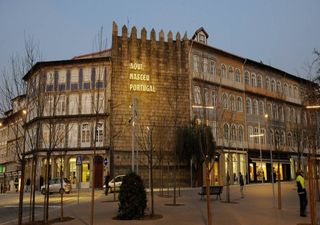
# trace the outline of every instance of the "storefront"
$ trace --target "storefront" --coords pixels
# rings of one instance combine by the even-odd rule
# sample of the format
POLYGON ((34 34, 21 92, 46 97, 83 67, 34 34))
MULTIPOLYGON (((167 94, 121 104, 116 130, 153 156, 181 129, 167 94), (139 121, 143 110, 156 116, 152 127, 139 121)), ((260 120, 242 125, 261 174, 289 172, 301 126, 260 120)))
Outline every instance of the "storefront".
POLYGON ((241 151, 232 151, 234 152, 230 152, 224 153, 224 170, 225 178, 228 180, 230 184, 239 184, 239 177, 240 173, 242 174, 244 178, 246 177, 247 173, 247 154, 241 151))
POLYGON ((271 158, 269 153, 263 152, 260 158, 256 152, 249 152, 249 174, 250 182, 272 182, 272 175, 276 180, 287 181, 291 180, 295 177, 292 177, 292 168, 293 166, 288 154, 283 153, 281 154, 274 154, 272 159, 271 158), (271 160, 273 161, 271 165, 271 160))

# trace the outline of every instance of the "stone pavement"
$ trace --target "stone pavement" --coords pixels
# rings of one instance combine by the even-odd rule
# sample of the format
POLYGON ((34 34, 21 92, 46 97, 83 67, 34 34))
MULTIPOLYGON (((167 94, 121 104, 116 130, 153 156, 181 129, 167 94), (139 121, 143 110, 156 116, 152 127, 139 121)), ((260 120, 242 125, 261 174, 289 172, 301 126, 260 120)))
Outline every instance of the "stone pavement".
MULTIPOLYGON (((308 204, 307 213, 308 217, 304 218, 299 216, 299 202, 295 182, 282 182, 282 210, 277 210, 277 184, 275 184, 276 203, 275 201, 276 208, 273 207, 272 186, 270 183, 262 184, 251 184, 245 186, 245 198, 241 199, 238 185, 231 186, 231 199, 232 203, 225 203, 226 195, 226 189, 224 188, 221 201, 215 199, 215 196, 211 196, 213 225, 283 225, 310 224, 309 206, 308 204)), ((124 225, 207 225, 206 200, 200 200, 199 192, 199 188, 191 188, 181 190, 181 196, 176 199, 179 206, 167 206, 173 202, 172 197, 159 197, 157 192, 155 192, 155 214, 162 215, 162 219, 152 220, 140 220, 122 221, 112 219, 117 215, 118 203, 113 201, 113 194, 105 196, 102 191, 96 191, 95 210, 95 215, 94 224, 99 225, 106 224, 111 225, 115 225, 119 224, 124 225)), ((62 223, 54 223, 64 225, 85 225, 89 224, 90 218, 90 191, 88 190, 81 193, 80 204, 73 198, 72 201, 65 205, 64 215, 75 218, 74 220, 62 223)), ((50 218, 55 218, 59 217, 60 208, 55 207, 50 209, 50 218)), ((320 209, 320 204, 318 201, 317 206, 319 221, 320 209)), ((42 210, 36 217, 42 220, 42 210)), ((15 224, 17 222, 12 222, 4 224, 15 224)))
MULTIPOLYGON (((245 186, 245 198, 241 199, 240 196, 239 186, 231 186, 231 197, 232 203, 224 203, 226 190, 223 190, 222 201, 215 199, 215 196, 211 196, 213 223, 215 225, 271 225, 269 224, 281 225, 308 224, 310 220, 309 207, 308 205, 307 212, 308 217, 304 218, 299 216, 299 203, 296 189, 295 182, 284 182, 282 185, 282 210, 273 207, 272 186, 270 183, 264 184, 252 184, 245 186)), ((172 203, 172 198, 159 197, 157 192, 155 195, 155 213, 163 216, 163 218, 155 220, 143 220, 123 221, 111 219, 117 215, 118 202, 112 202, 113 195, 105 196, 101 193, 100 197, 96 199, 94 224, 100 225, 104 224, 113 225, 119 224, 124 225, 207 225, 206 200, 200 200, 199 192, 199 188, 185 189, 181 191, 181 197, 177 198, 177 203, 182 204, 179 206, 171 206, 165 205, 172 203)), ((67 207, 65 211, 65 216, 70 216, 75 218, 75 220, 63 223, 70 225, 89 224, 90 207, 90 203, 85 202, 78 205, 76 204, 67 207)), ((320 210, 319 201, 317 207, 319 218, 320 210)), ((275 183, 275 193, 277 198, 277 186, 275 183)), ((54 212, 57 216, 58 211, 54 212)), ((277 208, 277 201, 275 203, 277 208)))

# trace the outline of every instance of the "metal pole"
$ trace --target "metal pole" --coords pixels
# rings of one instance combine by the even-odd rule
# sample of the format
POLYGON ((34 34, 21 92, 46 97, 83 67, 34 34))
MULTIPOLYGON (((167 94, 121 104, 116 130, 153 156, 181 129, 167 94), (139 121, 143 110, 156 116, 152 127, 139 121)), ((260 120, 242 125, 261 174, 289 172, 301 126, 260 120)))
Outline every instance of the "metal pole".
POLYGON ((275 209, 275 197, 274 182, 274 178, 273 161, 272 149, 271 146, 272 146, 270 140, 271 142, 271 139, 269 133, 268 118, 268 114, 265 114, 265 117, 267 121, 266 126, 267 141, 269 142, 270 154, 271 171, 271 182, 272 186, 273 202, 273 206, 275 209))
POLYGON ((262 165, 262 155, 261 140, 261 134, 260 121, 260 117, 258 121, 259 136, 259 140, 260 154, 260 167, 262 171, 262 183, 264 183, 264 173, 262 165))
POLYGON ((77 165, 78 174, 77 179, 77 193, 78 191, 77 195, 78 193, 77 199, 78 197, 77 201, 78 199, 78 206, 79 204, 79 196, 80 182, 80 165, 77 165))

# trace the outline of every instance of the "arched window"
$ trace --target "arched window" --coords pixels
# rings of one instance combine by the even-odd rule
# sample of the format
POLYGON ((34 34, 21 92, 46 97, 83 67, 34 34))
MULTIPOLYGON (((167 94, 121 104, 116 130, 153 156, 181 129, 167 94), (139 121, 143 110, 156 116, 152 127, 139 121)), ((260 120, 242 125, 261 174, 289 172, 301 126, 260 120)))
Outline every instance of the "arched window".
POLYGON ((289 107, 287 107, 286 114, 286 121, 289 122, 290 122, 291 118, 291 111, 289 107))
POLYGON ((217 96, 215 91, 213 91, 212 94, 212 106, 216 106, 216 102, 217 96))
POLYGON ((260 136, 261 144, 266 144, 266 131, 263 127, 261 130, 260 128, 261 132, 261 136, 262 134, 261 138, 260 136))
POLYGON ((289 132, 287 136, 287 143, 289 147, 293 147, 293 143, 292 134, 289 132))
POLYGON ((287 83, 284 83, 284 95, 287 96, 288 96, 288 87, 287 83))
POLYGON ((259 101, 259 115, 264 115, 264 105, 263 101, 259 101))
POLYGON ((284 121, 284 110, 282 105, 281 107, 279 107, 280 114, 280 118, 283 123, 284 121))
POLYGON ((271 129, 270 132, 271 143, 274 147, 275 142, 275 138, 273 129, 271 129))
POLYGON ((242 125, 239 125, 238 128, 238 141, 241 143, 243 143, 243 139, 244 135, 242 134, 244 134, 244 130, 242 125))
POLYGON ((247 98, 246 101, 246 112, 247 114, 251 114, 251 102, 250 98, 247 98))
POLYGON ((231 130, 231 138, 232 142, 236 142, 236 126, 233 124, 232 123, 231 130))
POLYGON ((251 85, 254 87, 258 86, 256 84, 256 76, 253 72, 251 75, 251 85))
POLYGON ((296 112, 297 122, 299 125, 301 122, 301 114, 300 110, 296 112))
POLYGON ((242 112, 242 98, 241 97, 237 97, 237 110, 238 112, 242 112))
POLYGON ((193 55, 193 71, 198 72, 199 72, 200 63, 198 62, 200 62, 199 57, 198 55, 193 55))
POLYGON ((234 97, 232 94, 230 97, 230 109, 231 111, 235 111, 235 102, 234 97))
POLYGON ((241 77, 240 72, 238 68, 236 68, 235 73, 235 81, 237 82, 241 82, 241 77))
POLYGON ((276 91, 275 87, 276 88, 275 84, 275 80, 273 79, 272 78, 271 85, 271 92, 275 92, 276 91))
POLYGON ((233 80, 233 69, 230 65, 228 71, 228 78, 229 80, 233 80))
POLYGON ((253 143, 253 137, 252 139, 253 132, 253 128, 250 126, 248 126, 248 139, 250 143, 253 143))
POLYGON ((297 87, 295 85, 294 88, 294 96, 295 98, 299 98, 299 92, 297 87))
POLYGON ((266 85, 265 85, 267 90, 270 90, 270 80, 268 76, 266 79, 266 85))
POLYGON ((223 94, 223 100, 222 98, 223 102, 223 108, 226 109, 228 108, 228 104, 227 101, 228 103, 227 96, 226 94, 223 94))
POLYGON ((245 71, 245 75, 244 80, 245 80, 245 84, 249 85, 250 83, 250 76, 248 71, 245 71))
POLYGON ((293 108, 291 108, 291 122, 294 122, 292 123, 296 122, 296 120, 295 109, 293 108))
POLYGON ((289 85, 289 96, 292 97, 293 96, 292 91, 292 87, 293 86, 289 85))
POLYGON ((201 96, 200 87, 198 86, 194 86, 194 103, 197 104, 201 104, 201 96))
POLYGON ((278 106, 279 105, 275 104, 273 106, 274 114, 275 112, 274 116, 275 120, 278 120, 279 119, 278 106))
POLYGON ((216 65, 215 61, 211 60, 210 61, 210 68, 209 66, 210 69, 209 70, 210 74, 215 75, 215 65, 216 65))
POLYGON ((224 140, 228 140, 229 128, 229 126, 226 122, 224 125, 224 140))
POLYGON ((277 81, 277 92, 280 93, 281 93, 281 82, 279 81, 277 81))
POLYGON ((257 86, 258 88, 262 88, 262 77, 259 73, 257 76, 257 86))
POLYGON ((222 78, 226 79, 226 68, 224 64, 222 64, 221 67, 221 72, 222 78))
POLYGON ((253 108, 252 106, 253 110, 253 114, 255 115, 258 115, 258 103, 256 99, 254 99, 253 102, 253 108))
POLYGON ((205 102, 205 106, 208 106, 209 104, 209 93, 207 88, 204 89, 204 94, 205 100, 204 98, 205 102))
POLYGON ((281 131, 280 143, 281 145, 285 145, 286 143, 285 132, 283 131, 281 131))
POLYGON ((273 119, 272 106, 269 102, 268 104, 267 109, 268 114, 270 117, 270 119, 273 119))

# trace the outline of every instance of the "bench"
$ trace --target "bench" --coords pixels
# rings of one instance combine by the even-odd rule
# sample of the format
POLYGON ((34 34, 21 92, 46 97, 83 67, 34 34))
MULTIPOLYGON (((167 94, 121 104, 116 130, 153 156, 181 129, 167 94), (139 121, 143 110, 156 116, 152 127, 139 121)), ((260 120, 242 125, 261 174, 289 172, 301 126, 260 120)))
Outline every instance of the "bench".
MULTIPOLYGON (((216 195, 216 199, 218 199, 218 196, 221 201, 221 195, 223 190, 223 186, 210 186, 210 193, 208 194, 212 195, 216 195)), ((206 186, 202 186, 200 192, 198 193, 200 196, 201 201, 203 199, 203 195, 204 197, 207 193, 206 192, 206 186)))

